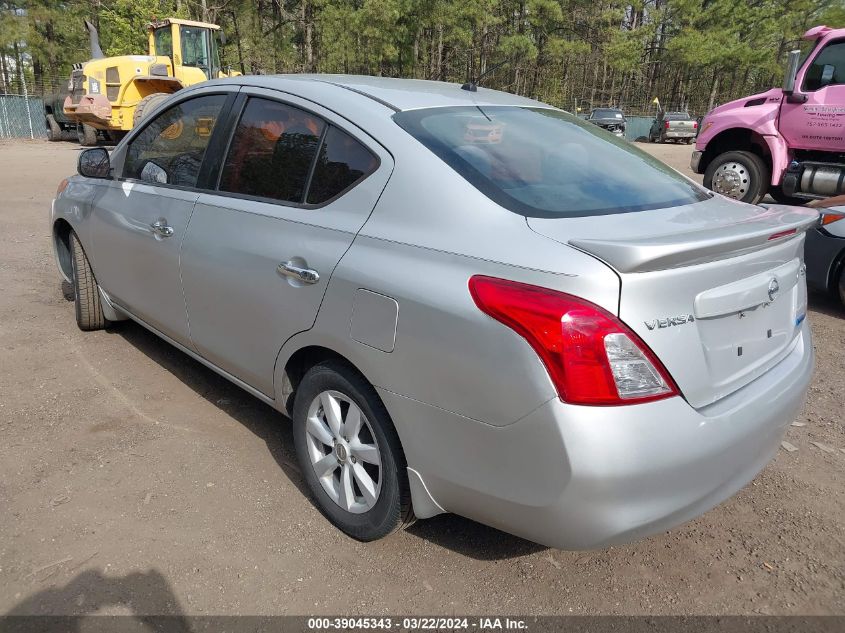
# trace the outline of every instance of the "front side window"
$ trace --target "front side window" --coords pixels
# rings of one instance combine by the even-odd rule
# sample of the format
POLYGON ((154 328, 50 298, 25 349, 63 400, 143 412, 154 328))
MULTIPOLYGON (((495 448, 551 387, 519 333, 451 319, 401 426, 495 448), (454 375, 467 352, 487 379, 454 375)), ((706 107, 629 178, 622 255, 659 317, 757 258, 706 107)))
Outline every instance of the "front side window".
POLYGON ((510 210, 531 217, 568 217, 612 214, 683 205, 707 199, 708 194, 675 171, 624 140, 617 138, 596 126, 555 109, 502 106, 459 106, 404 111, 393 115, 397 123, 493 201, 510 210))
POLYGON ((296 108, 277 102, 259 98, 251 98, 248 102, 236 129, 222 172, 219 189, 223 191, 296 203, 303 203, 309 177, 325 126, 322 119, 296 108))
POLYGON ((154 37, 155 51, 156 55, 172 57, 173 50, 172 43, 172 34, 170 25, 158 28, 154 32, 154 37))
POLYGON ((186 66, 199 68, 205 73, 206 77, 210 79, 211 66, 209 58, 210 49, 209 44, 209 33, 207 29, 203 28, 181 26, 180 31, 182 54, 182 64, 186 66))
POLYGON ((828 44, 812 61, 806 72, 804 83, 804 91, 815 91, 829 85, 840 85, 845 84, 845 41, 839 41, 828 44))
POLYGON ((123 173, 124 178, 138 179, 154 184, 168 184, 187 187, 196 187, 201 165, 210 139, 226 99, 226 95, 209 95, 187 100, 165 110, 152 121, 129 143, 123 173))

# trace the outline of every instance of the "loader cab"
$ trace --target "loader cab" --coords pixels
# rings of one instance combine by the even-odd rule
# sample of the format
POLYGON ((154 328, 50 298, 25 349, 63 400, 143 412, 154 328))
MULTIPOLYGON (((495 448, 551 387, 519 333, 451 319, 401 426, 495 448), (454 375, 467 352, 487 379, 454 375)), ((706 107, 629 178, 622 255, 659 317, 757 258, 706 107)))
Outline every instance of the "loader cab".
POLYGON ((222 76, 219 55, 219 45, 222 32, 217 25, 186 20, 170 19, 150 24, 149 41, 150 55, 170 57, 173 68, 173 75, 185 85, 190 85, 222 76))

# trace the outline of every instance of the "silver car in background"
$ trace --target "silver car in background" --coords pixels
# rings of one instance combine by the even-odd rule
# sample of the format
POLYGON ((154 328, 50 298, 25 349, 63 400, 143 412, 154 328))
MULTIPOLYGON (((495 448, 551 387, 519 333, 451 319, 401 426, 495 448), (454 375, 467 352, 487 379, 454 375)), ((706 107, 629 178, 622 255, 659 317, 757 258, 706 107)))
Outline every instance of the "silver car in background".
POLYGON ((58 270, 75 287, 77 323, 89 331, 129 317, 293 419, 297 458, 318 507, 337 527, 361 541, 380 538, 416 519, 452 512, 553 547, 590 548, 636 539, 680 524, 727 499, 754 477, 775 454, 785 429, 803 404, 813 365, 803 260, 804 233, 818 221, 813 209, 749 206, 708 192, 619 138, 546 104, 499 92, 424 81, 317 75, 313 76, 251 76, 204 83, 173 95, 113 150, 89 149, 80 155, 79 173, 61 184, 50 215, 58 270))

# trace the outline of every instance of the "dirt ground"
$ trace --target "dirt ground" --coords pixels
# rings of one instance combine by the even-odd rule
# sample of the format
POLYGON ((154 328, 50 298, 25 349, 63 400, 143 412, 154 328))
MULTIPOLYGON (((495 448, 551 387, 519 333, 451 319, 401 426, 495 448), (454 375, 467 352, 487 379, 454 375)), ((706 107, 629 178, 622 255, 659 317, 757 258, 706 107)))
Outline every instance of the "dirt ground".
MULTIPOLYGON (((380 542, 361 545, 334 529, 309 502, 297 465, 287 419, 136 325, 128 322, 105 332, 83 333, 75 325, 72 304, 64 299, 49 243, 48 208, 58 180, 74 171, 78 148, 71 143, 7 142, 0 145, 0 543, 0 613, 297 614, 845 614, 845 430, 841 408, 845 384, 845 311, 826 296, 811 296, 810 313, 818 360, 807 408, 785 438, 799 450, 780 453, 756 480, 726 503, 682 527, 634 544, 587 552, 553 551, 455 516, 438 516, 380 542), (827 453, 811 442, 834 448, 827 453)), ((642 146, 679 169, 687 169, 690 146, 642 146)))

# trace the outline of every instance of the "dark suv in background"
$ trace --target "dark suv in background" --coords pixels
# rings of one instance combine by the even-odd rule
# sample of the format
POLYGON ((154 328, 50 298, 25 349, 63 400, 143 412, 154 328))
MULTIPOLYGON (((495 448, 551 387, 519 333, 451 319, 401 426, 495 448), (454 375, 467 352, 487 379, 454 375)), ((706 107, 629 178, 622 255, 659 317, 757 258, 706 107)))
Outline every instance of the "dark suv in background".
POLYGON ((592 110, 587 118, 588 121, 611 132, 616 135, 624 137, 626 128, 626 120, 623 111, 617 108, 597 108, 592 110))

